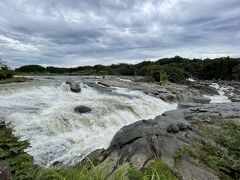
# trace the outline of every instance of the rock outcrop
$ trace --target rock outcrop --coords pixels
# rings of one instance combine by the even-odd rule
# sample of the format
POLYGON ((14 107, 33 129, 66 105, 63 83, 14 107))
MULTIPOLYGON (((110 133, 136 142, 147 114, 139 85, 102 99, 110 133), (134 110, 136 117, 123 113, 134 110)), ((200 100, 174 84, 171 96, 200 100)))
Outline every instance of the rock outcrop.
POLYGON ((211 85, 211 82, 207 81, 198 81, 200 80, 192 82, 187 81, 186 84, 186 85, 192 89, 196 89, 199 90, 201 94, 212 95, 219 95, 219 94, 216 88, 215 88, 209 85, 211 85))
POLYGON ((108 92, 113 90, 113 87, 117 87, 126 88, 134 90, 139 90, 145 93, 156 97, 168 102, 189 102, 202 103, 206 104, 210 102, 210 99, 207 98, 202 95, 199 91, 195 89, 191 89, 187 86, 185 85, 171 84, 161 85, 153 83, 134 82, 132 81, 121 81, 117 79, 102 79, 102 80, 97 83, 98 84, 91 82, 86 82, 86 84, 99 90, 103 92, 108 92))
POLYGON ((70 87, 70 89, 71 91, 76 93, 81 92, 81 89, 79 84, 75 82, 66 81, 66 85, 67 83, 70 87))
POLYGON ((204 133, 198 125, 200 122, 210 122, 209 127, 218 129, 212 125, 222 118, 236 118, 239 122, 240 114, 240 103, 224 103, 222 104, 204 104, 206 105, 189 104, 187 108, 180 109, 166 112, 162 115, 158 116, 154 119, 139 121, 127 126, 125 126, 118 131, 113 138, 111 143, 108 149, 104 150, 102 149, 94 152, 86 159, 99 159, 99 167, 103 163, 111 163, 111 170, 108 172, 113 172, 117 165, 128 162, 136 169, 142 169, 149 162, 155 159, 160 158, 175 172, 183 179, 219 179, 211 169, 210 169, 200 161, 189 156, 189 154, 183 153, 176 159, 176 152, 183 147, 196 145, 195 143, 204 141, 207 144, 214 145, 211 139, 208 138, 208 134, 204 133))

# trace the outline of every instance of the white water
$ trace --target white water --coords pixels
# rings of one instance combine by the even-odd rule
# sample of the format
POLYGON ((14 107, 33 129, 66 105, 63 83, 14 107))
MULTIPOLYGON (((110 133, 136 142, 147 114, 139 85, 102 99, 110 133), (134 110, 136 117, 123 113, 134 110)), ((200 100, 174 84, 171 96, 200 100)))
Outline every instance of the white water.
POLYGON ((187 78, 186 80, 190 82, 195 82, 195 80, 191 78, 187 78))
POLYGON ((83 84, 81 93, 73 93, 69 91, 69 86, 64 83, 58 87, 52 85, 28 88, 23 90, 19 89, 12 93, 0 92, 0 118, 5 120, 13 126, 15 135, 21 137, 22 140, 29 140, 31 145, 27 150, 34 158, 37 164, 48 166, 57 161, 68 163, 78 156, 77 161, 81 160, 86 155, 96 149, 101 148, 107 148, 114 134, 123 126, 139 120, 152 118, 168 110, 172 110, 177 108, 177 104, 168 104, 157 98, 152 97, 138 91, 130 91, 126 89, 122 89, 118 88, 115 92, 108 94, 101 93, 83 84), (84 105, 92 108, 92 112, 87 114, 78 114, 74 112, 74 107, 79 105, 84 105))
POLYGON ((219 94, 220 95, 211 96, 207 95, 203 95, 206 97, 211 99, 210 103, 218 103, 231 102, 230 98, 229 100, 227 96, 225 96, 225 91, 229 90, 228 89, 227 87, 220 87, 217 83, 213 83, 209 86, 216 88, 219 94))

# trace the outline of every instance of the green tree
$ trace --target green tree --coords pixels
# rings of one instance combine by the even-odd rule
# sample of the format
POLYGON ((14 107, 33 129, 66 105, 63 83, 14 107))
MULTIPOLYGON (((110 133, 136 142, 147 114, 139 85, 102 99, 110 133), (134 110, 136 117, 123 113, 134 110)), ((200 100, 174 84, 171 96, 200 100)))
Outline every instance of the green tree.
POLYGON ((24 66, 19 67, 21 68, 16 68, 15 71, 18 72, 46 72, 46 68, 39 65, 26 65, 24 66))

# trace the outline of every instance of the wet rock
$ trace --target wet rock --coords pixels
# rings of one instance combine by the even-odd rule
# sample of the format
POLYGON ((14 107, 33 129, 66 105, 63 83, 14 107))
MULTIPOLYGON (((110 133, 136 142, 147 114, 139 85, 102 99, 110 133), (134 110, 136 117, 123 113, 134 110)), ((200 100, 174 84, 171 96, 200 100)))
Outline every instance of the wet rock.
POLYGON ((101 82, 97 82, 97 84, 107 87, 111 87, 111 86, 105 83, 101 82))
POLYGON ((95 88, 95 89, 104 93, 108 92, 112 92, 113 88, 108 87, 108 88, 104 86, 104 87, 100 85, 95 83, 96 82, 85 82, 85 84, 93 88, 95 88))
POLYGON ((176 95, 169 92, 167 93, 160 93, 159 92, 158 97, 164 101, 170 101, 171 102, 176 101, 177 97, 176 95))
POLYGON ((76 93, 81 92, 81 89, 79 84, 75 82, 66 81, 66 84, 69 84, 70 88, 71 91, 76 93))
POLYGON ((230 98, 231 101, 234 102, 240 102, 240 97, 234 97, 230 98))
POLYGON ((209 98, 203 97, 193 97, 193 101, 196 103, 206 104, 210 103, 211 100, 209 98))
POLYGON ((199 103, 179 103, 178 106, 178 108, 184 108, 195 107, 199 105, 199 103))
POLYGON ((60 168, 64 166, 64 162, 62 161, 56 161, 54 162, 50 165, 56 168, 60 168))
POLYGON ((87 158, 84 158, 81 163, 83 165, 89 165, 93 164, 96 165, 104 161, 106 157, 107 153, 106 155, 105 149, 98 149, 92 152, 88 155, 87 154, 87 158))
POLYGON ((180 130, 178 125, 177 124, 173 124, 173 123, 169 125, 166 129, 168 133, 178 133, 180 130))
POLYGON ((80 105, 82 106, 76 106, 78 107, 74 108, 74 111, 78 113, 86 113, 91 112, 91 108, 87 107, 88 106, 84 106, 80 105))
POLYGON ((219 95, 218 90, 215 88, 211 86, 209 85, 211 84, 196 84, 191 87, 198 89, 201 93, 201 94, 212 95, 219 95))

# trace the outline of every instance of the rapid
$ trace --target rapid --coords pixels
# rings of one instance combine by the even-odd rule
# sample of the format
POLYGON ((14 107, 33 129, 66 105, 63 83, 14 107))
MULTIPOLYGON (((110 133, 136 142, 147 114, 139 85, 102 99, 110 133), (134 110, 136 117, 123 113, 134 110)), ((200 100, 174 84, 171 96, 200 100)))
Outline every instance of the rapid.
POLYGON ((74 80, 81 83, 81 93, 74 93, 70 91, 68 86, 65 81, 71 79, 70 77, 56 77, 49 79, 42 77, 35 77, 36 83, 28 83, 16 84, 6 88, 0 87, 0 119, 8 123, 13 129, 14 135, 20 137, 21 140, 28 140, 31 146, 26 151, 33 156, 36 163, 41 166, 50 166, 56 162, 60 162, 64 164, 73 164, 80 161, 88 154, 96 149, 108 147, 115 133, 122 127, 142 119, 149 119, 161 114, 166 111, 177 109, 177 103, 170 104, 165 102, 160 99, 147 95, 142 92, 121 88, 116 88, 111 92, 100 92, 86 85, 82 77, 74 77, 74 80), (74 108, 79 105, 89 106, 92 110, 91 113, 81 114, 74 112, 74 108))

